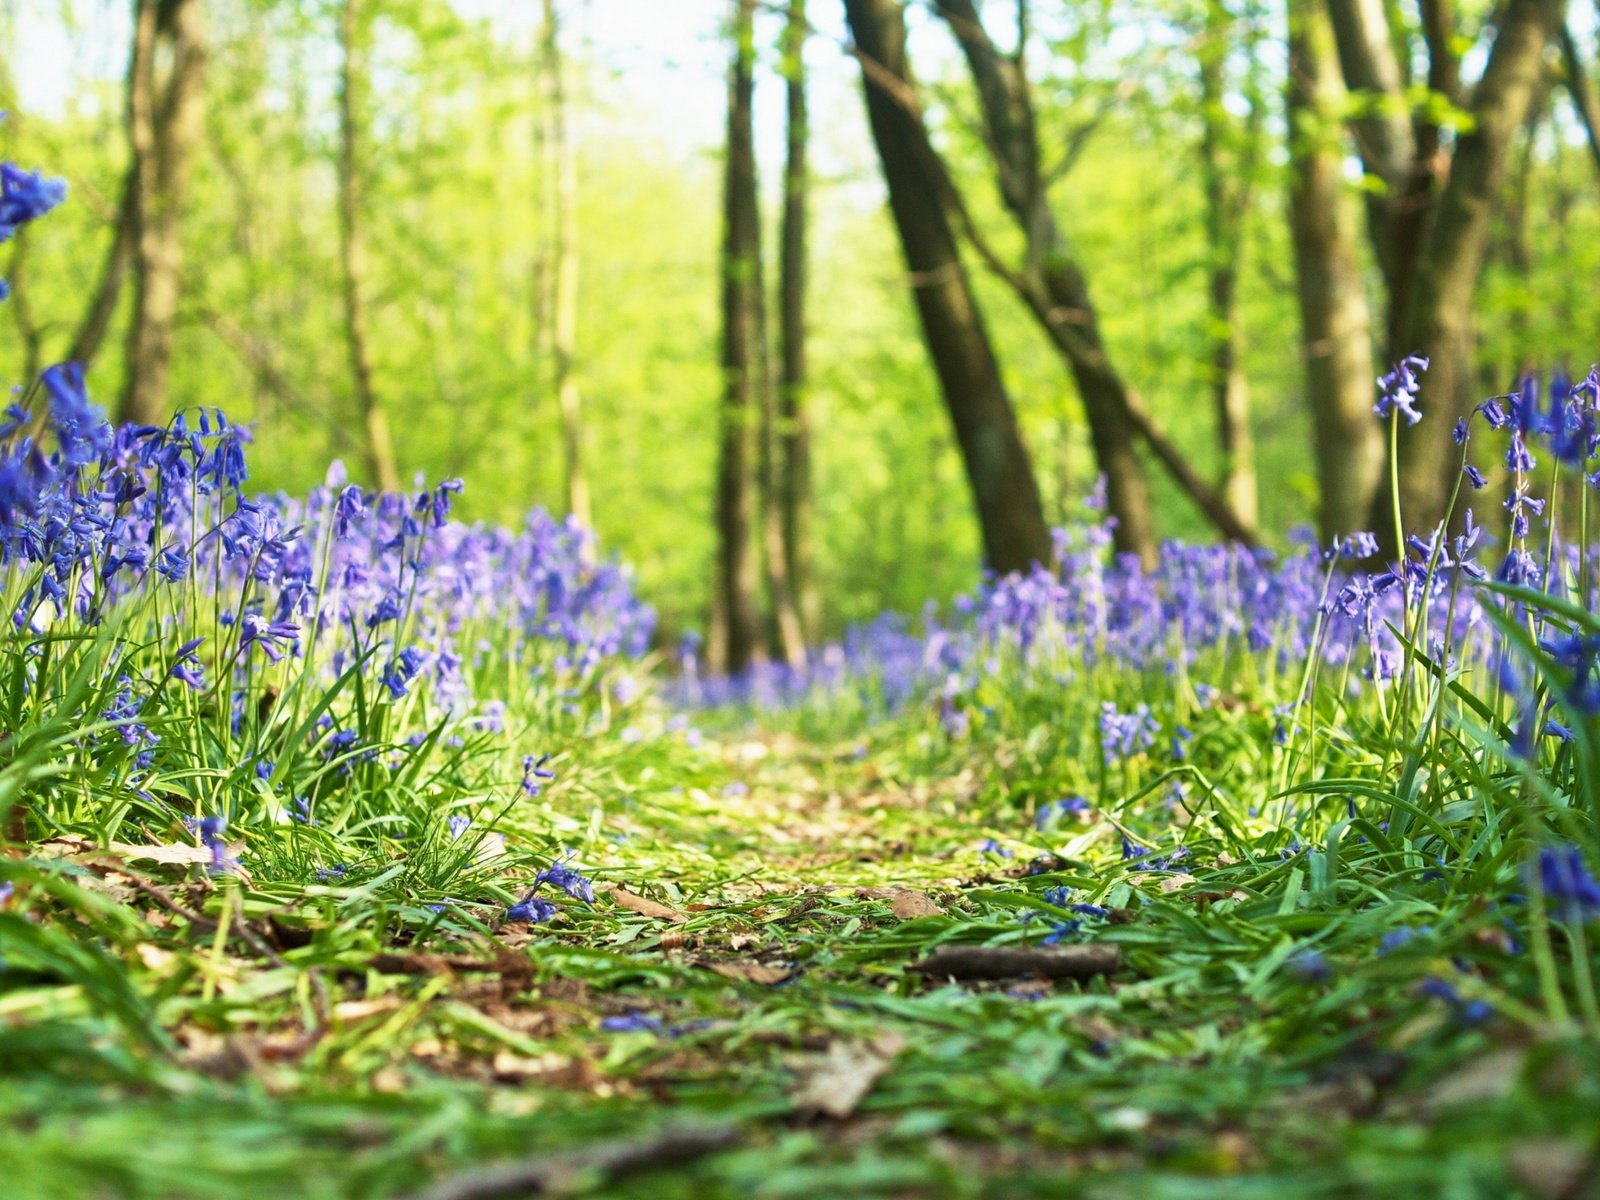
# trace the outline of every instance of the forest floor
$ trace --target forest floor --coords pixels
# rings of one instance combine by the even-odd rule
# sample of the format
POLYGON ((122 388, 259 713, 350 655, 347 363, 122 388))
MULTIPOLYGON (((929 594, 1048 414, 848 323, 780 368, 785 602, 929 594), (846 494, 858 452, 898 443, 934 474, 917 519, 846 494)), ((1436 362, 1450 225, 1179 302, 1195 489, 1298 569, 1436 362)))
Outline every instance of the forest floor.
MULTIPOLYGON (((498 923, 474 936, 376 938, 359 894, 328 910, 296 897, 62 844, 101 888, 146 914, 152 932, 137 954, 181 1008, 174 1055, 151 1066, 143 1055, 78 1045, 33 1041, 44 1069, 0 1079, 0 1191, 9 1196, 491 1197, 543 1193, 649 1197, 1000 1196, 1593 1196, 1600 1066, 1593 1043, 1525 1033, 1527 1022, 1473 1018, 1420 983, 1470 954, 1492 989, 1493 919, 1402 908, 1387 919, 1306 910, 1299 896, 1323 885, 1292 858, 1229 845, 1194 825, 1183 872, 1133 869, 1116 858, 1120 814, 1089 810, 1047 836, 993 800, 1005 784, 1005 755, 951 773, 892 735, 821 745, 776 732, 708 737, 699 779, 619 778, 603 832, 616 851, 595 874, 598 897, 540 924, 498 923), (1025 955, 994 970, 990 959, 924 961, 955 946, 1009 947, 1025 955), (1374 949, 1398 916, 1427 936, 1374 949), (1309 936, 1319 957, 1294 955, 1309 936)), ((11 991, 0 1024, 12 1041, 49 995, 11 991)))

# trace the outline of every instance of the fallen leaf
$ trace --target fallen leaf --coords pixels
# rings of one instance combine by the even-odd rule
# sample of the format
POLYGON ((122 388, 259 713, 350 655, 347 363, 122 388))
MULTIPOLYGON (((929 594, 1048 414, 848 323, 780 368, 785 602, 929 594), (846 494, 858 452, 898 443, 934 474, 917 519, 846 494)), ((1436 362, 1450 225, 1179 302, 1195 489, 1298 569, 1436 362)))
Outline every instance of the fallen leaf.
POLYGON ((571 1060, 565 1056, 551 1053, 533 1057, 522 1056, 507 1050, 500 1050, 494 1055, 493 1068, 495 1076, 502 1081, 512 1081, 552 1075, 567 1067, 571 1060))
POLYGON ((737 952, 756 947, 762 944, 764 939, 760 935, 748 933, 737 933, 730 936, 728 944, 730 949, 737 952))
POLYGON ((210 863, 213 858, 213 851, 207 847, 184 844, 158 844, 140 845, 112 842, 107 845, 109 851, 131 861, 150 861, 165 865, 194 865, 210 863))
POLYGON ((795 1107, 801 1111, 842 1120, 850 1117, 882 1076, 888 1071, 893 1059, 906 1046, 905 1038, 897 1032, 889 1031, 867 1042, 835 1042, 808 1073, 792 1097, 795 1107))
POLYGON ((770 966, 755 962, 741 961, 724 961, 703 964, 716 973, 728 979, 770 986, 786 981, 795 974, 792 968, 770 966))
POLYGON ((608 894, 617 905, 638 914, 653 918, 679 922, 686 920, 688 916, 676 909, 645 897, 633 893, 622 887, 613 887, 608 894))
POLYGON ((333 1007, 333 1014, 336 1019, 347 1021, 353 1021, 399 1009, 403 1003, 399 995, 388 994, 378 997, 340 1002, 333 1007))
POLYGON ((907 889, 900 889, 893 894, 892 911, 896 918, 902 921, 937 915, 944 915, 944 910, 923 893, 907 889))

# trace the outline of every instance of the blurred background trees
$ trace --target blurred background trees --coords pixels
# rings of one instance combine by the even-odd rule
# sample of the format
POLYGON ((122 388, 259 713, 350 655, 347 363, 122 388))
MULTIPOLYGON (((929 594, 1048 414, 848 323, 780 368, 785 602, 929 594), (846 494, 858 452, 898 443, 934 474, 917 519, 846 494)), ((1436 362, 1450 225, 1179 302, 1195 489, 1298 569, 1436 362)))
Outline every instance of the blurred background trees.
POLYGON ((340 457, 362 483, 462 474, 468 515, 511 523, 535 503, 586 521, 637 567, 668 633, 713 626, 721 661, 786 656, 849 622, 969 585, 984 559, 1008 567, 1048 551, 1047 526, 1077 516, 1102 473, 1120 547, 1150 559, 1162 538, 1230 536, 1280 545, 1295 527, 1387 532, 1384 442, 1371 414, 1373 376, 1411 350, 1434 356, 1421 401, 1430 418, 1401 440, 1402 490, 1417 522, 1438 516, 1456 461, 1447 435, 1454 416, 1532 367, 1585 372, 1596 354, 1600 215, 1593 90, 1596 11, 1551 0, 1456 5, 1444 0, 806 0, 235 0, 6 0, 0 9, 5 154, 28 165, 58 165, 74 188, 67 236, 16 240, 0 270, 17 289, 0 316, 14 384, 69 356, 85 360, 99 402, 143 421, 201 403, 255 424, 258 484, 299 490, 340 457))

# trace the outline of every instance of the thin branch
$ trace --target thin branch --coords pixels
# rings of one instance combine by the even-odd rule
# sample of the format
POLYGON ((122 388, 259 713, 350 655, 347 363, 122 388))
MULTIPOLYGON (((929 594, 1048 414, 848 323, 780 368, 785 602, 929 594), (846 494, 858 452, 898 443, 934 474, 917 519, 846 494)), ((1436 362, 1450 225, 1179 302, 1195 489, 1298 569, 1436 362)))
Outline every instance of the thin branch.
POLYGON ((1563 21, 1558 32, 1565 71, 1565 85, 1585 131, 1589 148, 1598 170, 1600 168, 1600 110, 1583 64, 1582 54, 1569 24, 1563 21))

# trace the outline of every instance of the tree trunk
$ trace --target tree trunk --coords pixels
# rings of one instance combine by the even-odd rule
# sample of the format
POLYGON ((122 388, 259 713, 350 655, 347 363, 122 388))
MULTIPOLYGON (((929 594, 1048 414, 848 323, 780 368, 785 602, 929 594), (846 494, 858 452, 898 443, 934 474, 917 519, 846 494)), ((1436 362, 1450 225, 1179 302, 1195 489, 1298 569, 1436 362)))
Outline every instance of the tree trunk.
POLYGON ((1157 539, 1148 482, 1136 451, 1140 431, 1129 413, 1128 390, 1106 354, 1084 274, 1073 258, 1048 202, 1040 165, 1034 112, 1020 58, 1002 57, 989 37, 971 0, 939 0, 937 7, 957 38, 975 81, 983 111, 986 140, 994 160, 1002 198, 1026 238, 1028 262, 1023 278, 1040 294, 1033 307, 1036 315, 1047 314, 1046 327, 1066 361, 1080 393, 1097 463, 1107 482, 1107 508, 1116 521, 1115 537, 1118 550, 1137 554, 1149 565, 1156 559, 1157 539))
POLYGON ((365 36, 358 0, 343 0, 340 16, 339 39, 340 44, 338 198, 343 301, 347 349, 357 403, 366 431, 366 454, 369 482, 388 493, 401 490, 387 416, 374 390, 367 327, 367 317, 362 293, 366 270, 365 246, 360 220, 361 116, 359 91, 365 84, 365 36))
POLYGON ((1320 487, 1319 531, 1324 543, 1366 527, 1383 464, 1384 449, 1379 424, 1373 414, 1373 371, 1369 317, 1354 216, 1344 190, 1341 118, 1348 105, 1328 17, 1319 0, 1291 0, 1288 97, 1291 161, 1290 219, 1295 253, 1307 395, 1313 418, 1313 453, 1320 487))
POLYGON ((889 90, 890 85, 909 93, 912 81, 906 57, 904 12, 897 0, 846 0, 846 16, 855 42, 863 57, 863 82, 870 125, 888 187, 890 205, 908 267, 922 329, 957 436, 979 520, 987 565, 1000 573, 1026 569, 1034 563, 1050 561, 1051 544, 1032 467, 979 310, 955 243, 941 179, 925 153, 926 131, 914 101, 889 90))
MULTIPOLYGON (((1235 513, 1248 525, 1257 523, 1258 500, 1253 440, 1249 423, 1248 386, 1243 367, 1243 327, 1238 298, 1238 278, 1242 267, 1246 220, 1251 202, 1253 161, 1248 144, 1229 154, 1229 143, 1239 140, 1240 133, 1224 105, 1224 63, 1233 46, 1233 19, 1221 0, 1209 0, 1206 9, 1206 25, 1199 58, 1201 93, 1201 159, 1207 235, 1207 283, 1212 397, 1222 461, 1220 489, 1235 513)), ((1244 137, 1255 138, 1257 119, 1253 115, 1244 137)))
POLYGON ((713 606, 709 664, 715 672, 739 673, 763 655, 757 599, 757 563, 751 546, 754 506, 751 453, 760 379, 758 323, 760 233, 752 122, 755 0, 734 0, 734 52, 729 74, 727 144, 724 178, 724 235, 721 270, 723 396, 720 410, 719 457, 715 518, 719 543, 718 571, 713 606))
POLYGON ((1364 95, 1366 102, 1357 108, 1351 124, 1366 172, 1382 185, 1364 192, 1369 234, 1389 296, 1403 295, 1408 288, 1410 248, 1399 245, 1396 235, 1396 199, 1407 194, 1417 158, 1417 141, 1405 96, 1406 78, 1395 45, 1384 0, 1327 0, 1342 76, 1348 91, 1364 95))
POLYGON ((820 639, 820 595, 814 575, 811 526, 813 505, 810 432, 807 405, 806 309, 808 270, 808 217, 809 191, 807 86, 804 51, 808 30, 805 0, 790 0, 783 47, 786 88, 786 150, 781 238, 779 306, 780 373, 779 386, 780 448, 778 498, 782 516, 782 537, 790 585, 806 640, 813 643, 820 639))
MULTIPOLYGON (((129 127, 136 192, 132 203, 131 246, 135 299, 127 341, 125 382, 119 403, 119 420, 160 425, 167 420, 170 362, 182 280, 181 226, 190 167, 203 127, 204 15, 201 0, 137 0, 129 99, 129 127), (163 70, 157 59, 157 44, 164 39, 170 47, 163 70), (137 77, 148 73, 148 85, 137 77)), ((115 243, 106 270, 115 273, 109 299, 113 307, 121 270, 115 243)), ((100 302, 99 297, 91 310, 91 327, 100 302)))
MULTIPOLYGON (((1561 0, 1507 0, 1489 59, 1472 97, 1473 129, 1461 135, 1421 253, 1403 327, 1404 344, 1429 358, 1432 365, 1423 379, 1420 400, 1425 419, 1415 427, 1401 430, 1398 462, 1402 509, 1408 528, 1428 530, 1444 518, 1456 458, 1449 434, 1455 421, 1469 412, 1474 399, 1472 371, 1473 333, 1471 308, 1485 253, 1493 207, 1500 196, 1512 135, 1525 121, 1541 81, 1544 51, 1560 22, 1561 0)), ((1387 509, 1381 494, 1375 507, 1375 521, 1378 513, 1387 509)))
POLYGON ((590 494, 583 461, 581 399, 574 362, 578 305, 578 265, 575 215, 577 159, 568 128, 558 16, 554 0, 543 0, 543 31, 541 67, 543 73, 547 126, 544 148, 554 266, 551 342, 555 385, 561 417, 566 512, 586 528, 592 525, 590 494))

